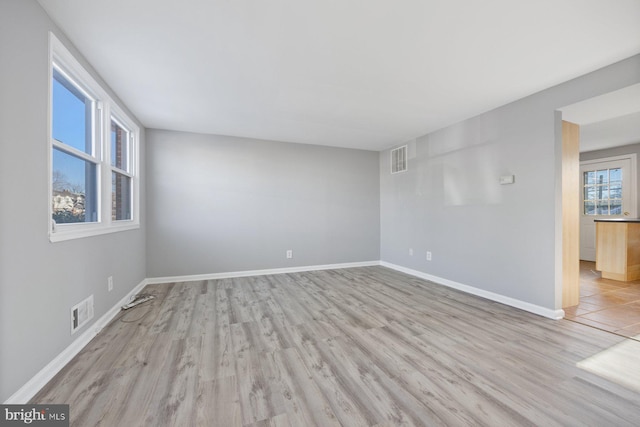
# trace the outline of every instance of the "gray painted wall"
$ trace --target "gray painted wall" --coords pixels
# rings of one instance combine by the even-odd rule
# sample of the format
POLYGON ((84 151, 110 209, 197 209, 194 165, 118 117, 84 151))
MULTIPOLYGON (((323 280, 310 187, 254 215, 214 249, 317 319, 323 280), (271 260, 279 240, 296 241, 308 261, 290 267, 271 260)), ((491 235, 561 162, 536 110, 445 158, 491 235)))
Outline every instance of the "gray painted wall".
POLYGON ((48 135, 47 131, 48 75, 48 31, 52 30, 86 67, 91 70, 34 0, 3 0, 0 4, 0 173, 0 320, 0 402, 4 402, 91 325, 87 325, 71 337, 70 330, 70 308, 92 293, 95 299, 95 321, 145 278, 145 236, 144 229, 57 243, 48 242, 48 135), (107 278, 113 274, 115 290, 107 293, 107 278))
MULTIPOLYGON (((627 145, 617 147, 580 153, 580 161, 595 160, 603 158, 625 155, 635 153, 640 161, 640 143, 627 145)), ((640 192, 640 173, 637 173, 637 187, 639 194, 640 192)), ((640 194, 637 198, 637 211, 640 216, 640 194)), ((638 139, 640 140, 640 135, 638 135, 638 139)))
POLYGON ((517 101, 497 109, 419 138, 410 144, 409 172, 395 175, 389 173, 389 150, 380 153, 381 217, 381 260, 551 309, 561 308, 558 289, 561 285, 558 273, 561 264, 558 260, 560 239, 558 191, 560 176, 558 125, 555 109, 640 82, 640 55, 517 101), (516 182, 512 185, 499 185, 499 176, 514 173, 516 182), (426 250, 433 253, 432 261, 425 261, 426 250), (409 248, 414 248, 414 256, 409 256, 409 248))
POLYGON ((148 210, 147 277, 160 277, 379 260, 379 184, 378 153, 374 152, 230 137, 155 130, 147 130, 147 204, 148 210), (287 249, 293 250, 293 259, 285 259, 287 249))
POLYGON ((97 319, 145 277, 207 273, 381 259, 549 308, 558 308, 558 202, 559 167, 556 108, 640 82, 640 55, 421 138, 412 143, 409 173, 389 175, 389 151, 379 153, 163 131, 148 131, 149 151, 145 156, 143 143, 141 160, 148 159, 149 191, 142 186, 150 210, 148 240, 145 234, 144 196, 141 201, 143 229, 53 244, 48 242, 47 157, 47 104, 48 30, 52 30, 81 59, 34 0, 4 0, 0 5, 0 199, 4 205, 0 208, 0 401, 4 401, 72 342, 69 330, 69 308, 90 294, 95 294, 97 319), (516 174, 515 185, 501 187, 496 181, 501 174, 516 174), (106 276, 114 275, 115 291, 106 293, 106 276), (294 249, 294 259, 285 260, 285 250, 294 249), (426 250, 434 252, 431 263, 423 259, 426 250))

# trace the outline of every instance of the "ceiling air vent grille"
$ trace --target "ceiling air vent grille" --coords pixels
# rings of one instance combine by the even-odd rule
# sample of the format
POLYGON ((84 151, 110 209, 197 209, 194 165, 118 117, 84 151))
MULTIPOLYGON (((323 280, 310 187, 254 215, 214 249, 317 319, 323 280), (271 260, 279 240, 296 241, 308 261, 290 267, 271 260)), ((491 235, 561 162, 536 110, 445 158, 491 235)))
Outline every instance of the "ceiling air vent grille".
POLYGON ((407 145, 401 147, 391 150, 391 173, 393 174, 403 172, 407 170, 407 145))

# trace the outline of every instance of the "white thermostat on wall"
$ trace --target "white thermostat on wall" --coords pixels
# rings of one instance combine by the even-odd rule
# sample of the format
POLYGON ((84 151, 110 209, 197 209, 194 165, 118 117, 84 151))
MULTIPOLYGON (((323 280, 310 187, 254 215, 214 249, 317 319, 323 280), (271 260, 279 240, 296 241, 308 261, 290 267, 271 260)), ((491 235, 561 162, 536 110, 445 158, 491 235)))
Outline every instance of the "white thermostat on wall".
POLYGON ((503 185, 514 184, 515 180, 515 175, 502 175, 504 176, 500 176, 500 184, 503 185))

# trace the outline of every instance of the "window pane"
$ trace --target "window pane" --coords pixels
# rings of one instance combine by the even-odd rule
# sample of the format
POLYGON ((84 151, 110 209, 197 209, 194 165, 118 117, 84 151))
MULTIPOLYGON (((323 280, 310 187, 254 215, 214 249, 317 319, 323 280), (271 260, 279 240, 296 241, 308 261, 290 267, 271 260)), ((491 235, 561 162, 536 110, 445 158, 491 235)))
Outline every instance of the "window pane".
POLYGON ((608 201, 598 201, 597 204, 597 214, 600 215, 609 215, 609 206, 608 201))
POLYGON ((596 190, 595 186, 589 186, 584 189, 584 199, 587 200, 595 200, 596 190))
POLYGON ((111 120, 111 164, 116 167, 130 173, 129 162, 129 131, 120 126, 115 121, 111 120))
POLYGON ((611 200, 610 203, 610 215, 621 215, 622 213, 622 201, 620 200, 611 200))
POLYGON ((614 169, 610 169, 610 181, 621 181, 622 179, 622 169, 620 168, 616 168, 614 169))
POLYGON ((53 158, 52 191, 53 196, 52 203, 53 211, 52 218, 58 223, 97 222, 97 168, 95 164, 66 153, 57 149, 53 149, 53 158))
POLYGON ((58 72, 54 69, 53 79, 52 108, 52 128, 53 138, 88 154, 93 154, 91 133, 92 129, 91 122, 92 100, 87 98, 71 83, 67 80, 58 72))
POLYGON ((596 182, 596 176, 595 171, 584 172, 584 180, 585 184, 595 184, 596 182))
POLYGON ((621 199, 622 197, 622 187, 620 183, 614 183, 616 184, 612 184, 611 183, 609 195, 610 193, 610 198, 615 199, 621 199))
POLYGON ((593 202, 585 202, 584 207, 584 213, 587 215, 595 215, 596 211, 595 210, 595 203, 593 202))
POLYGON ((596 183, 599 184, 604 184, 608 183, 608 169, 606 170, 602 170, 596 171, 596 183))
POLYGON ((131 179, 125 175, 116 172, 112 172, 112 220, 129 220, 132 218, 131 213, 131 179))
POLYGON ((604 185, 606 186, 598 186, 596 190, 596 198, 600 200, 607 199, 609 198, 609 195, 608 186, 604 185))

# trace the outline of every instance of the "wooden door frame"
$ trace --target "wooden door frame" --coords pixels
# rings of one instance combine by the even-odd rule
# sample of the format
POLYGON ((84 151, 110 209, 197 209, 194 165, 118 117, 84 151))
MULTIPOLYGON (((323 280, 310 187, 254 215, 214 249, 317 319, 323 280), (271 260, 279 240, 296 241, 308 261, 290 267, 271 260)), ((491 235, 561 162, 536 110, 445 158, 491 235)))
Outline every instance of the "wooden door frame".
POLYGON ((560 282, 560 286, 556 286, 556 308, 561 308, 573 306, 579 304, 579 228, 579 199, 580 195, 579 182, 579 169, 580 165, 579 154, 579 125, 561 119, 561 112, 559 112, 559 130, 556 126, 556 136, 559 134, 561 143, 556 147, 560 165, 560 182, 559 191, 560 201, 557 205, 560 211, 559 231, 560 239, 560 248, 556 243, 556 263, 559 262, 560 268, 556 268, 556 280, 560 282))
MULTIPOLYGON (((556 111, 556 124, 555 128, 556 142, 556 171, 557 175, 556 196, 556 258, 555 279, 556 283, 555 308, 560 309, 573 306, 579 304, 580 288, 579 278, 580 270, 580 164, 579 148, 580 130, 579 125, 563 120, 561 111, 556 111)), ((637 172, 637 160, 633 159, 634 154, 615 156, 611 158, 632 158, 632 189, 636 184, 634 176, 637 172)))

